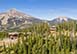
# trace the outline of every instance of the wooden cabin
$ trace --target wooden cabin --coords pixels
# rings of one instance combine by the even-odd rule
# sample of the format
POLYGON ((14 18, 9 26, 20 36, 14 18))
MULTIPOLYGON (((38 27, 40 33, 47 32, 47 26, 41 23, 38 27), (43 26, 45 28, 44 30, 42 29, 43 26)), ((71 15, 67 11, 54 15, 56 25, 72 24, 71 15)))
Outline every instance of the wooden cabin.
POLYGON ((17 39, 19 35, 19 33, 17 32, 12 32, 8 33, 9 38, 12 39, 17 39))

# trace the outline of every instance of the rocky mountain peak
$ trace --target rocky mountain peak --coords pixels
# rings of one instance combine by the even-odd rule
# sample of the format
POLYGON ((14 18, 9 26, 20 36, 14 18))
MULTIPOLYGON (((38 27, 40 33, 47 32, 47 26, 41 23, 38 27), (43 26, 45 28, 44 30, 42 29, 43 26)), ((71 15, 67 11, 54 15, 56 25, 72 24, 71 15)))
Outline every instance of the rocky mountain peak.
POLYGON ((11 16, 17 16, 15 17, 20 16, 24 16, 25 14, 21 12, 14 8, 10 9, 7 11, 7 13, 10 17, 11 16))
POLYGON ((12 19, 15 18, 14 21, 17 17, 18 19, 23 18, 28 18, 28 15, 22 12, 21 12, 14 8, 10 9, 8 11, 4 12, 3 11, 0 15, 1 24, 4 25, 5 25, 9 22, 7 21, 12 18, 12 19))
POLYGON ((76 21, 75 20, 69 17, 64 16, 61 16, 57 17, 50 21, 48 22, 52 24, 52 23, 55 24, 66 22, 72 21, 76 21))
POLYGON ((60 21, 68 21, 68 17, 64 16, 60 16, 56 18, 60 21))
POLYGON ((14 8, 11 9, 7 11, 13 13, 16 12, 18 11, 14 8))
POLYGON ((7 11, 1 12, 0 15, 0 27, 1 25, 0 30, 16 29, 20 29, 29 27, 33 24, 34 24, 42 22, 41 20, 36 18, 24 13, 23 12, 18 10, 14 8, 11 9, 10 9, 7 11))

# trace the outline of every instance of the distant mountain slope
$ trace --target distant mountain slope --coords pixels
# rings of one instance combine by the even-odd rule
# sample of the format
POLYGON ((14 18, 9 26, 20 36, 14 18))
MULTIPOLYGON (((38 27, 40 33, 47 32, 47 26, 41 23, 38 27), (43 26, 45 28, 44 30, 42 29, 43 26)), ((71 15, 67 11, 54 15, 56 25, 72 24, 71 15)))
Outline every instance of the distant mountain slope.
POLYGON ((51 24, 56 24, 64 22, 72 21, 76 21, 75 20, 68 17, 62 16, 60 17, 58 17, 50 21, 47 22, 51 24))
POLYGON ((15 28, 20 29, 28 27, 32 25, 33 24, 39 23, 43 21, 41 20, 36 18, 29 15, 16 10, 16 9, 13 8, 13 9, 8 10, 8 11, 1 13, 0 14, 0 30, 4 30, 13 29, 15 28))

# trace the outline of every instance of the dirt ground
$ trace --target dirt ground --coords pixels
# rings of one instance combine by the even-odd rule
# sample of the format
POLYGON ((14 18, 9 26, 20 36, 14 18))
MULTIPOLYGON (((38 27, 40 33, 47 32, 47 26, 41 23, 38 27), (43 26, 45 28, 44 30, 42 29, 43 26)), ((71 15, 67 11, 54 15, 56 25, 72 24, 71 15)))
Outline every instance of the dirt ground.
POLYGON ((0 46, 4 46, 2 45, 9 46, 10 44, 14 44, 17 43, 17 39, 15 39, 5 38, 2 40, 0 40, 0 46))

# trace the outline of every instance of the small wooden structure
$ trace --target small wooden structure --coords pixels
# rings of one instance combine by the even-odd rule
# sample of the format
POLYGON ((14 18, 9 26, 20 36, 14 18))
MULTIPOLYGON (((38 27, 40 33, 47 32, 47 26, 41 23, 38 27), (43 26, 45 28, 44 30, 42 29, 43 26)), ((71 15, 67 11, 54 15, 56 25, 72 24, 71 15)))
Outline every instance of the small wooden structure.
POLYGON ((52 26, 50 29, 50 31, 56 31, 56 26, 52 26))
POLYGON ((56 26, 51 26, 50 29, 51 34, 52 33, 56 32, 56 26))
POLYGON ((17 39, 19 35, 19 33, 17 32, 10 32, 12 33, 8 33, 9 38, 12 39, 17 39))

